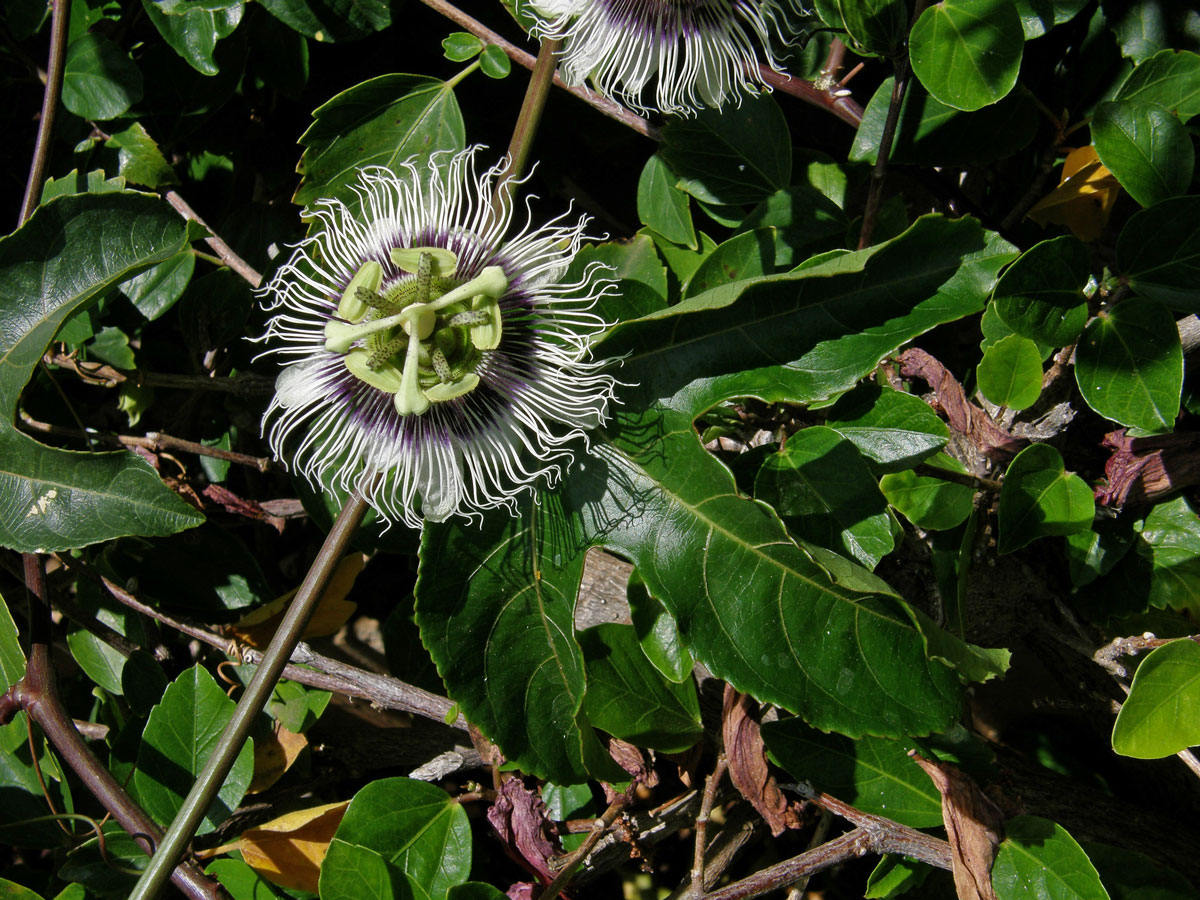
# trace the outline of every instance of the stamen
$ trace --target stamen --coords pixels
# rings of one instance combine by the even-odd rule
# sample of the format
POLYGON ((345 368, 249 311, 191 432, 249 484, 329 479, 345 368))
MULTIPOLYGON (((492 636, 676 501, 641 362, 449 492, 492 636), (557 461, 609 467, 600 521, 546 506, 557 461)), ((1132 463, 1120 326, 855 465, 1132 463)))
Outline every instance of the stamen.
POLYGON ((451 380, 451 370, 445 355, 440 349, 436 348, 431 352, 431 361, 434 369, 441 382, 448 382, 451 380))

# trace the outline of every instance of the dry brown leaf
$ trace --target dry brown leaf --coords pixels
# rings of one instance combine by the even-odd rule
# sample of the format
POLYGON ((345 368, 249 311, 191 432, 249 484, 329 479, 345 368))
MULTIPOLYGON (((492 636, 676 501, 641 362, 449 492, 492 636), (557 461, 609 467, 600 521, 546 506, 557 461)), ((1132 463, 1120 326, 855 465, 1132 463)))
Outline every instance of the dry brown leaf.
POLYGON ((1093 241, 1098 239, 1107 223, 1121 187, 1107 168, 1101 163, 1093 145, 1072 150, 1065 160, 1059 185, 1030 209, 1026 216, 1044 227, 1049 224, 1066 225, 1080 240, 1093 241))
POLYGON ((215 856, 235 850, 240 851, 244 860, 264 879, 285 888, 317 893, 320 868, 332 840, 349 804, 349 800, 288 813, 263 825, 246 830, 238 840, 207 852, 205 856, 215 856))
POLYGON ((254 775, 246 793, 254 794, 265 790, 274 784, 294 763, 303 749, 308 746, 308 740, 304 735, 291 732, 276 722, 270 738, 256 737, 254 744, 254 775))
POLYGON ((952 872, 959 900, 997 900, 991 882, 991 872, 997 849, 1003 838, 1003 816, 994 804, 972 780, 953 765, 939 761, 925 759, 914 751, 909 754, 930 777, 942 797, 942 813, 952 853, 952 872))
POLYGON ((801 822, 798 811, 782 793, 768 768, 765 749, 757 718, 759 711, 757 703, 745 694, 740 694, 727 684, 725 688, 722 724, 723 738, 730 779, 744 798, 750 802, 766 822, 775 836, 790 828, 800 827, 801 822))
MULTIPOLYGON (((356 553, 344 558, 339 562, 327 587, 303 634, 303 640, 336 633, 354 612, 356 605, 346 600, 356 578, 365 565, 366 556, 356 553)), ((296 592, 293 590, 246 615, 228 630, 239 641, 252 647, 261 648, 268 644, 296 592)))
POLYGON ((555 875, 547 862, 557 852, 551 840, 555 828, 550 822, 545 804, 538 795, 526 788, 520 777, 511 777, 503 783, 493 804, 486 813, 488 819, 503 843, 506 854, 528 870, 542 876, 548 884, 555 875))

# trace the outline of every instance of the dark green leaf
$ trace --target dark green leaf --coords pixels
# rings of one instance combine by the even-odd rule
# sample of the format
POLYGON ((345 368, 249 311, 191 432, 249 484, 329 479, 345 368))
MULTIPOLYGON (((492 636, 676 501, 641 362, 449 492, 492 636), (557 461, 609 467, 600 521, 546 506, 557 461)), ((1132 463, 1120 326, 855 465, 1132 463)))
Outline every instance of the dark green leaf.
POLYGON ((772 226, 775 244, 774 261, 776 271, 789 269, 812 253, 840 246, 844 242, 848 223, 847 216, 835 203, 815 188, 804 185, 798 185, 775 193, 761 202, 738 226, 738 231, 748 231, 772 226))
POLYGON ((894 547, 886 501, 864 460, 850 441, 831 428, 817 426, 804 429, 791 436, 782 450, 768 458, 760 470, 755 485, 755 497, 772 505, 788 524, 789 529, 804 539, 845 554, 872 570, 894 547))
POLYGON ((699 250, 692 250, 686 247, 674 244, 651 230, 644 229, 638 235, 646 235, 651 238, 676 281, 685 284, 701 263, 716 247, 716 242, 702 232, 698 233, 700 245, 699 250))
MULTIPOLYGON (((216 746, 236 706, 205 669, 196 664, 168 685, 160 703, 151 710, 142 734, 133 781, 133 790, 144 809, 158 822, 166 824, 173 820, 201 770, 216 746)), ((227 818, 241 801, 253 775, 253 741, 246 742, 197 832, 206 834, 227 818)))
POLYGON ((1132 216, 1120 234, 1117 244, 1118 267, 1138 294, 1159 301, 1174 309, 1189 312, 1200 312, 1200 196, 1176 197, 1132 216))
POLYGON ((42 896, 34 891, 20 884, 10 881, 6 879, 0 878, 0 897, 4 900, 43 900, 42 896))
POLYGON ((142 98, 143 86, 141 73, 130 57, 108 38, 96 33, 88 33, 77 38, 69 45, 63 74, 62 101, 68 110, 86 119, 101 121, 116 118, 142 98))
POLYGON ((1110 571, 1134 545, 1137 535, 1133 532, 1131 516, 1123 516, 1117 519, 1102 519, 1095 522, 1093 530, 1074 533, 1066 537, 1066 553, 1070 578, 1075 588, 1084 587, 1110 571))
POLYGON ((447 59, 457 62, 464 62, 479 54, 483 49, 483 44, 478 37, 468 32, 454 32, 442 41, 442 46, 447 59))
POLYGON ((426 525, 423 535, 416 611, 422 639, 437 664, 450 696, 460 705, 466 716, 503 749, 505 755, 523 770, 567 785, 587 779, 585 742, 597 743, 594 734, 581 713, 584 689, 583 657, 574 637, 573 610, 579 574, 549 577, 561 536, 508 517, 491 517, 479 528, 426 525))
POLYGON ((468 882, 451 887, 447 894, 447 900, 507 900, 508 896, 489 884, 481 882, 468 882))
POLYGON ((414 159, 420 169, 435 152, 463 149, 465 141, 464 123, 450 84, 424 76, 395 74, 376 77, 338 94, 315 111, 313 123, 299 140, 306 147, 298 167, 303 179, 293 199, 295 203, 307 206, 320 199, 341 199, 354 212, 362 202, 353 190, 359 167, 380 166, 399 172, 405 162, 414 159))
POLYGON ((791 181, 791 142, 786 121, 777 103, 769 95, 743 101, 739 106, 700 111, 696 116, 671 120, 663 131, 662 157, 679 177, 678 187, 700 200, 715 204, 757 203, 775 191, 787 188, 791 181))
POLYGON ((217 42, 231 35, 242 19, 244 7, 241 3, 216 10, 209 10, 200 5, 191 6, 179 15, 169 15, 163 12, 157 0, 141 0, 148 16, 168 44, 194 69, 207 76, 215 76, 221 69, 214 57, 217 42))
POLYGON ((1107 24, 1117 39, 1122 55, 1140 63, 1145 61, 1168 46, 1168 29, 1163 5, 1157 0, 1129 0, 1125 2, 1115 2, 1109 0, 1104 5, 1103 11, 1108 20, 1107 24))
POLYGON ((1041 394, 1042 362, 1040 350, 1033 341, 1018 335, 1011 335, 989 346, 977 368, 978 386, 983 395, 994 404, 1016 410, 1022 410, 1033 404, 1041 394))
POLYGON ((91 895, 111 898, 123 898, 129 896, 141 871, 145 868, 149 858, 136 840, 115 823, 109 823, 103 827, 104 839, 103 844, 94 836, 71 850, 57 873, 58 879, 85 884, 91 895))
POLYGON ((1091 489, 1080 477, 1065 471, 1061 454, 1048 444, 1033 444, 1020 452, 1010 464, 1004 478, 998 508, 998 549, 1001 554, 1012 552, 1041 537, 1070 534, 1090 528, 1095 512, 1095 506, 1091 489))
POLYGON ((1179 335, 1173 315, 1163 306, 1151 300, 1136 297, 1130 298, 1103 312, 1089 324, 1077 347, 1075 369, 1076 377, 1083 399, 1098 413, 1121 424, 1154 432, 1170 431, 1179 412, 1183 375, 1183 354, 1179 335))
POLYGON ((579 633, 578 637, 584 656, 588 679, 584 708, 592 724, 612 735, 640 746, 668 753, 682 752, 695 744, 702 734, 699 705, 694 683, 690 679, 677 684, 667 680, 651 665, 642 651, 632 626, 608 623, 595 626, 579 633))
POLYGON ((874 813, 916 828, 939 826, 943 822, 940 795, 927 775, 907 754, 914 745, 873 737, 851 740, 840 735, 824 734, 806 726, 796 718, 763 724, 763 739, 772 758, 795 778, 812 782, 815 787, 865 812, 874 813))
POLYGON ((1021 19, 1026 41, 1032 40, 1045 34, 1055 26, 1069 21, 1087 5, 1087 0, 1016 0, 1016 6, 1021 19))
POLYGON ((1186 192, 1191 182, 1194 165, 1194 151, 1186 129, 1178 119, 1163 107, 1138 100, 1124 100, 1102 103, 1097 109, 1091 125, 1093 140, 1101 161, 1136 201, 1145 208, 1186 192))
POLYGON ((336 42, 356 40, 388 27, 392 21, 389 0, 258 0, 270 13, 301 34, 320 42, 336 42))
POLYGON ((996 102, 1009 93, 1016 82, 1023 51, 1024 35, 1021 21, 1012 0, 945 0, 926 8, 912 28, 909 39, 909 54, 913 72, 931 95, 948 106, 964 110, 976 110, 996 102))
POLYGON ((1019 816, 1005 822, 1006 838, 999 848, 992 870, 992 884, 998 900, 1025 900, 1031 896, 1051 900, 1110 900, 1094 866, 1070 834, 1057 823, 1031 816, 1019 816))
POLYGON ((1116 96, 1116 100, 1135 100, 1142 103, 1155 104, 1178 116, 1183 122, 1200 112, 1200 55, 1189 51, 1173 50, 1163 50, 1137 66, 1131 76, 1121 87, 1116 96))
POLYGON ((1157 504, 1146 518, 1142 526, 1138 550, 1151 563, 1148 600, 1153 606, 1164 609, 1170 608, 1195 615, 1200 614, 1200 519, 1182 496, 1157 504))
POLYGON ((1077 338, 1087 319, 1087 303, 1082 292, 1090 273, 1090 256, 1085 246, 1075 237, 1064 236, 1039 243, 1024 253, 1003 273, 994 293, 996 311, 1007 326, 1015 333, 1044 345, 1055 347, 1067 346, 1077 338))
POLYGON ((855 49, 886 56, 894 52, 902 43, 908 23, 908 4, 903 0, 859 0, 849 3, 840 3, 842 22, 855 49))
POLYGON ((662 604, 647 591, 639 579, 633 578, 627 588, 633 626, 642 650, 646 657, 663 676, 674 682, 679 683, 690 678, 694 665, 694 660, 682 642, 675 620, 662 604))
POLYGON ((683 289, 684 298, 701 294, 721 285, 770 274, 774 271, 775 239, 774 228, 765 228, 736 235, 716 247, 697 268, 683 289))
POLYGON ((43 186, 40 201, 43 205, 56 197, 68 194, 85 193, 110 193, 125 190, 125 179, 121 177, 107 178, 103 170, 93 170, 85 174, 74 168, 70 173, 57 179, 49 177, 43 186))
POLYGON ((921 885, 933 870, 929 865, 895 855, 884 855, 869 876, 863 895, 865 900, 892 900, 921 885))
POLYGON ((280 896, 271 885, 241 859, 221 858, 210 862, 205 869, 206 874, 213 875, 234 900, 279 900, 280 896))
POLYGON ((78 630, 67 634, 67 642, 72 656, 87 676, 100 687, 112 694, 119 695, 123 694, 122 681, 122 672, 126 659, 122 653, 88 631, 78 630))
POLYGON ((173 257, 120 284, 117 289, 149 320, 157 319, 173 306, 183 294, 191 280, 195 266, 195 254, 188 250, 184 250, 173 257))
POLYGON ((906 469, 932 456, 944 447, 949 437, 948 427, 925 402, 914 396, 872 383, 867 383, 846 394, 828 412, 827 425, 850 441, 879 469, 886 472, 906 469))
POLYGON ((675 187, 675 176, 657 153, 649 157, 639 179, 637 194, 638 215, 643 224, 654 230, 673 243, 697 249, 698 245, 691 215, 689 196, 675 187))
POLYGON ((19 394, 63 321, 100 295, 150 265, 164 261, 184 249, 187 239, 182 219, 166 204, 148 196, 115 193, 67 196, 40 207, 22 229, 0 241, 0 414, 0 491, 7 499, 7 514, 0 517, 0 544, 22 551, 62 550, 130 534, 169 534, 195 525, 203 518, 166 488, 151 467, 130 453, 88 454, 46 448, 13 428, 19 394))
MULTIPOLYGON (((934 99, 919 83, 910 83, 904 99, 889 158, 892 162, 928 165, 957 165, 978 164, 1008 158, 1031 142, 1036 134, 1039 118, 1035 103, 1025 92, 1013 92, 996 103, 974 112, 965 112, 934 99)), ((849 155, 849 160, 875 163, 888 112, 894 80, 889 77, 883 81, 868 103, 849 155)))
MULTIPOLYGON (((335 841, 363 848, 378 854, 391 867, 405 875, 429 897, 438 900, 451 886, 465 882, 470 871, 472 854, 471 831, 465 809, 441 789, 426 783, 405 778, 387 778, 371 782, 355 794, 335 835, 335 841)), ((326 898, 326 874, 322 868, 321 898, 326 898)))
MULTIPOLYGON (((890 504, 917 527, 933 531, 950 529, 964 522, 973 508, 974 489, 964 485, 930 476, 917 475, 912 469, 884 476, 880 482, 880 488, 890 504)), ((952 457, 940 453, 926 460, 927 465, 965 474, 965 467, 952 457)))
POLYGON ((1197 891, 1181 874, 1142 854, 1126 848, 1084 841, 1080 844, 1096 868, 1112 900, 1189 900, 1197 896, 1197 891))
POLYGON ((1112 734, 1113 749, 1121 755, 1144 759, 1167 757, 1200 742, 1200 645, 1186 638, 1171 642, 1152 651, 1138 666, 1128 695, 1117 717, 1112 734))

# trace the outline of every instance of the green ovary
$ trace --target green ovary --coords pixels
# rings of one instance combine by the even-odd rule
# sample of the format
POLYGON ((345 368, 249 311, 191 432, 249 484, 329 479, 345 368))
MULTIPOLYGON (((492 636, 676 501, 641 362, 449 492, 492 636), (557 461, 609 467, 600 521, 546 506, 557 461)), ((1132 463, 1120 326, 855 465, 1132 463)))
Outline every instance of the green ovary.
POLYGON ((349 322, 331 320, 325 327, 325 349, 342 354, 347 369, 356 379, 393 395, 394 406, 401 415, 421 415, 434 403, 445 402, 469 394, 481 382, 476 371, 486 352, 499 346, 502 324, 498 300, 507 289, 507 279, 500 267, 488 267, 477 277, 461 284, 453 275, 456 259, 443 248, 393 250, 392 258, 401 268, 415 274, 381 291, 382 267, 370 260, 355 274, 338 304, 338 314, 349 322))

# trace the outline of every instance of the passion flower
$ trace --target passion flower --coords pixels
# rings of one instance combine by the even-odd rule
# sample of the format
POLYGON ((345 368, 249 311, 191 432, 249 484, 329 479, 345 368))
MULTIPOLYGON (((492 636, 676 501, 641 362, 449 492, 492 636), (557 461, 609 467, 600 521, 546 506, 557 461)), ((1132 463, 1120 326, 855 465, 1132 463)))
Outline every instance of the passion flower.
POLYGON ((585 235, 586 217, 570 222, 566 214, 538 226, 530 215, 518 232, 508 237, 513 219, 512 191, 497 183, 501 165, 478 175, 475 149, 433 157, 424 172, 407 162, 398 173, 380 167, 361 170, 356 187, 361 213, 336 200, 319 201, 311 211, 316 227, 264 289, 267 308, 274 313, 263 338, 285 363, 263 425, 274 454, 319 487, 358 491, 387 521, 418 527, 423 519, 476 518, 484 511, 504 505, 514 511, 518 496, 557 481, 584 433, 604 422, 616 382, 590 354, 591 339, 606 323, 590 309, 613 287, 604 267, 593 263, 571 280, 566 275, 585 235))

